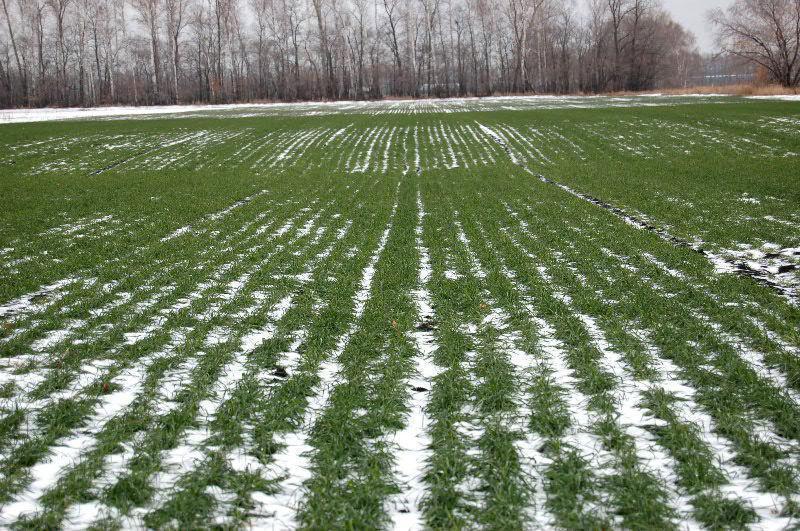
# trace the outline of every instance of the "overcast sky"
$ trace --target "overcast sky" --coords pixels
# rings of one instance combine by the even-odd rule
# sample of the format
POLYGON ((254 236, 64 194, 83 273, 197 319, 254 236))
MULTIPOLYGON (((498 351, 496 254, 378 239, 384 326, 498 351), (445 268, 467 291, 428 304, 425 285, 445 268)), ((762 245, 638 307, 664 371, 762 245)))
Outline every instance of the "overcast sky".
POLYGON ((706 12, 717 7, 726 7, 732 4, 733 0, 662 0, 664 7, 670 11, 675 19, 688 29, 694 33, 697 38, 698 46, 703 53, 715 50, 713 34, 713 30, 706 20, 706 12))

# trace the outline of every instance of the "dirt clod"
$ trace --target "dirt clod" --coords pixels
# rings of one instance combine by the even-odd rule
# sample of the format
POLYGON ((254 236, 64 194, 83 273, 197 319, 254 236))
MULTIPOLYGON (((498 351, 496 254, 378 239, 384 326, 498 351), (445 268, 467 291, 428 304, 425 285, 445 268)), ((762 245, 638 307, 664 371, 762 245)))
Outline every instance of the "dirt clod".
POLYGON ((425 320, 418 324, 416 328, 419 331, 432 331, 436 330, 436 323, 431 320, 425 320))

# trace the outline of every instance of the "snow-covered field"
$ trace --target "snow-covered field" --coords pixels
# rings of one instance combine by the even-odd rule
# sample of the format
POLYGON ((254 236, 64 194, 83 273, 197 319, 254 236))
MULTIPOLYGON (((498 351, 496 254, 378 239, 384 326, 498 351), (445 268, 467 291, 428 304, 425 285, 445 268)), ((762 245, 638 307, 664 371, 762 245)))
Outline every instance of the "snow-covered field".
MULTIPOLYGON (((370 114, 407 114, 540 109, 655 106, 701 103, 722 103, 734 99, 723 95, 684 95, 678 96, 652 94, 648 95, 617 97, 595 96, 506 96, 475 98, 454 98, 411 100, 347 101, 292 103, 261 103, 154 106, 117 106, 89 108, 56 108, 0 110, 0 123, 15 123, 85 119, 163 118, 190 117, 248 117, 281 114, 305 116, 345 113, 370 114)), ((768 96, 763 98, 792 100, 792 96, 768 96)))

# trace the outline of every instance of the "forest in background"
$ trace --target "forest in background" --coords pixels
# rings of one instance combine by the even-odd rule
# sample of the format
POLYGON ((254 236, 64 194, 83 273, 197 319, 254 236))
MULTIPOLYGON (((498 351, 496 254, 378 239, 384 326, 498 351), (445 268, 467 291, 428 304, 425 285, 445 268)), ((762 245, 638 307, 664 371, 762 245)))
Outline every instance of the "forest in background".
POLYGON ((3 107, 62 105, 147 104, 273 100, 364 99, 387 97, 455 96, 527 93, 592 93, 683 85, 700 62, 693 36, 671 18, 657 0, 588 0, 583 4, 551 0, 0 0, 0 103, 3 107))

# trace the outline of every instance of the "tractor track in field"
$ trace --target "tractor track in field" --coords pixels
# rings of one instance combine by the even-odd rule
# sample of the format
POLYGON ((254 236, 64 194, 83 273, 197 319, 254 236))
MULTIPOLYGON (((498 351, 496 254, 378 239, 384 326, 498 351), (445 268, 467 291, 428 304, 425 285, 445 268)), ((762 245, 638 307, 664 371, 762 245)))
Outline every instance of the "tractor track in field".
MULTIPOLYGON (((578 191, 545 176, 534 172, 523 166, 524 169, 545 183, 555 186, 581 199, 591 203, 612 213, 627 223, 640 229, 654 233, 664 240, 678 247, 689 249, 707 258, 716 268, 726 272, 729 271, 751 279, 776 291, 791 301, 798 303, 798 294, 795 288, 782 285, 770 279, 766 266, 762 269, 751 266, 747 261, 735 260, 709 251, 700 245, 673 235, 666 230, 651 223, 631 215, 624 210, 598 198, 578 191)), ((786 263, 779 266, 776 271, 779 274, 791 272, 799 269, 798 265, 791 263, 786 263)), ((765 258, 777 258, 783 255, 780 251, 765 256, 765 258)))
POLYGON ((152 153, 160 149, 169 148, 183 144, 199 137, 202 137, 205 133, 201 131, 195 134, 185 136, 176 140, 170 141, 140 150, 124 158, 118 160, 103 167, 90 172, 88 175, 93 176, 98 175, 107 171, 111 170, 139 157, 152 153))
MULTIPOLYGON (((654 233, 663 240, 677 247, 688 249, 707 258, 718 271, 735 273, 743 277, 749 278, 777 292, 795 305, 800 304, 800 294, 795 287, 782 285, 771 278, 772 274, 767 269, 766 264, 761 268, 754 267, 744 260, 735 260, 720 254, 712 253, 700 245, 676 236, 665 229, 628 213, 623 209, 596 197, 576 190, 566 185, 532 170, 514 154, 510 146, 495 132, 490 128, 479 123, 479 127, 503 149, 513 163, 544 183, 554 186, 584 201, 588 202, 613 214, 626 223, 639 229, 654 233)), ((779 265, 776 271, 777 275, 797 271, 800 267, 796 264, 787 262, 779 265)), ((765 258, 778 258, 784 254, 782 250, 765 256, 765 258)))
POLYGON ((127 157, 120 159, 101 168, 95 170, 88 173, 89 176, 95 176, 105 172, 109 171, 130 161, 136 158, 153 152, 161 148, 163 146, 157 146, 150 148, 136 152, 132 154, 127 157))

